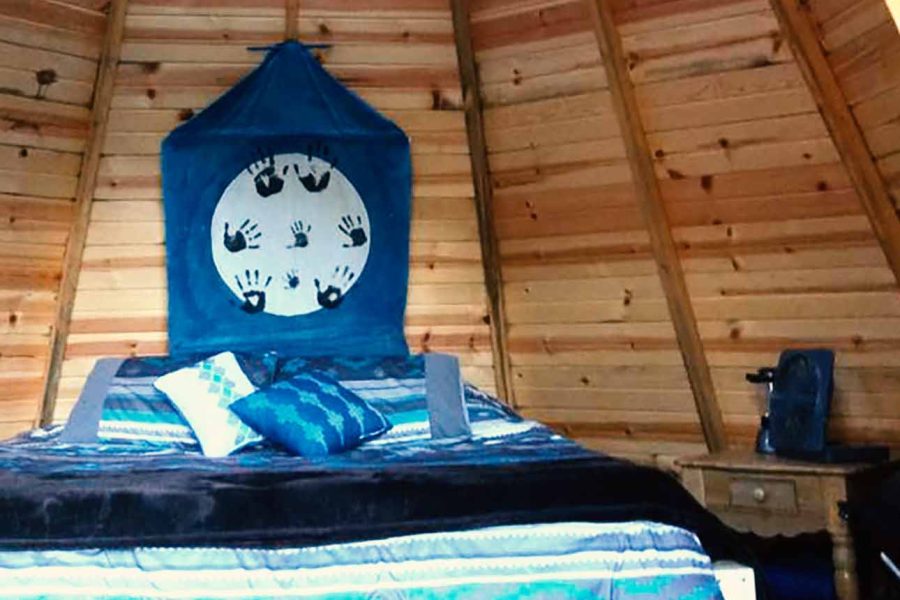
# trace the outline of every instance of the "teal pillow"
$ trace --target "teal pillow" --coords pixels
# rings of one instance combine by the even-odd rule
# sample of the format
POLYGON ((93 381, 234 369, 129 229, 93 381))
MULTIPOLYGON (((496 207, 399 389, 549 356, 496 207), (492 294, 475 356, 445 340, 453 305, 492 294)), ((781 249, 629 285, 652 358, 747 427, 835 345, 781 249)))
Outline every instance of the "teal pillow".
POLYGON ((268 439, 304 457, 317 457, 348 450, 387 431, 391 426, 387 418, 361 398, 328 376, 315 372, 304 372, 251 394, 231 404, 229 408, 245 423, 268 439))

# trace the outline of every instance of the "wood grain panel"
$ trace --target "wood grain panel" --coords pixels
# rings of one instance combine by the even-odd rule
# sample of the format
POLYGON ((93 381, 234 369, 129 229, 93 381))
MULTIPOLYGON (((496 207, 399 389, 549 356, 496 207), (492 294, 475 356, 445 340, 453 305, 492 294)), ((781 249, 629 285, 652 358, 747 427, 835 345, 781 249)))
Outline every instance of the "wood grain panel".
POLYGON ((95 6, 82 6, 39 0, 0 4, 0 390, 0 439, 35 425, 40 403, 66 242, 73 217, 73 201, 88 131, 91 101, 106 16, 95 6))
MULTIPOLYGON (((836 401, 832 432, 840 440, 878 439, 897 445, 898 437, 880 420, 900 418, 900 405, 886 400, 881 390, 894 389, 892 355, 900 350, 900 324, 896 320, 897 287, 822 119, 778 27, 771 28, 773 15, 766 3, 727 3, 720 14, 689 2, 662 1, 652 10, 625 8, 618 16, 626 48, 638 55, 631 75, 643 92, 641 104, 650 129, 657 171, 686 264, 689 289, 730 434, 745 443, 752 441, 753 419, 761 408, 761 394, 741 379, 742 372, 775 362, 778 352, 787 347, 832 347, 838 354, 836 401), (706 95, 673 101, 658 83, 655 89, 642 84, 651 69, 640 70, 640 50, 652 38, 654 53, 671 59, 673 82, 706 95), (723 95, 717 87, 710 98, 709 83, 735 78, 752 83, 723 95), (744 28, 749 40, 727 34, 733 20, 756 24, 744 28), (774 101, 761 110, 740 102, 764 95, 774 101), (823 258, 846 255, 863 262, 856 267, 823 258), (719 32, 691 41, 692 30, 719 32), (691 111, 691 104, 710 107, 710 112, 691 111)), ((871 43, 845 47, 858 34, 877 30, 879 9, 871 2, 847 2, 855 7, 837 10, 832 1, 828 9, 835 14, 823 27, 823 38, 840 47, 841 78, 860 102, 881 93, 891 69, 872 56, 871 43)), ((883 153, 890 144, 890 129, 874 134, 883 153)))
POLYGON ((897 125, 900 114, 900 33, 885 0, 833 0, 827 3, 812 3, 812 14, 819 28, 820 41, 827 54, 827 58, 848 103, 888 188, 895 207, 900 210, 900 140, 900 129, 897 125))
MULTIPOLYGON (((638 208, 630 170, 600 56, 584 2, 508 2, 487 0, 473 3, 472 19, 485 107, 485 130, 494 190, 494 211, 504 275, 509 345, 517 400, 527 415, 548 420, 561 429, 577 427, 580 413, 559 412, 562 407, 592 405, 597 415, 612 415, 628 407, 657 402, 648 395, 654 381, 673 393, 671 409, 696 418, 665 301, 638 208), (584 380, 602 382, 605 376, 616 390, 584 397, 584 380), (603 363, 605 371, 581 373, 577 365, 603 363)), ((599 448, 617 451, 627 446, 627 455, 647 460, 669 441, 642 438, 622 447, 619 433, 570 431, 599 448)), ((641 419, 625 417, 626 429, 641 419)))
MULTIPOLYGON (((613 2, 651 151, 730 436, 750 444, 762 395, 743 380, 743 372, 774 362, 784 347, 831 345, 839 352, 833 431, 837 438, 898 440, 879 420, 900 418, 900 406, 890 399, 900 343, 897 287, 823 121, 766 0, 613 2)), ((626 173, 604 74, 596 74, 599 56, 587 46, 587 32, 565 17, 576 10, 568 2, 483 0, 474 4, 472 18, 484 91, 487 140, 494 179, 495 215, 501 243, 514 380, 521 405, 595 447, 668 464, 668 457, 701 441, 647 238, 635 208, 633 188, 626 173)), ((900 188, 896 119, 900 117, 900 91, 891 86, 896 30, 888 31, 883 1, 815 0, 810 5, 829 14, 822 21, 830 57, 851 94, 854 111, 886 177, 900 188)))

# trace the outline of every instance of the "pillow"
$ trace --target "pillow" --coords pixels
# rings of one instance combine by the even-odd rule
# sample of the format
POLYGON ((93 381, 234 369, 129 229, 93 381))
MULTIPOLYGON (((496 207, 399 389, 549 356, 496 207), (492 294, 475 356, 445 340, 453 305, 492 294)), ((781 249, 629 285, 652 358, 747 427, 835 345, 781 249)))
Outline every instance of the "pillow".
POLYGON ((203 455, 217 457, 226 456, 251 443, 261 441, 261 437, 239 419, 229 408, 232 403, 256 391, 256 389, 241 368, 234 354, 230 352, 224 352, 158 378, 153 385, 169 398, 189 423, 199 441, 203 455))
POLYGON ((246 423, 270 440, 304 457, 318 457, 350 449, 387 431, 391 426, 387 418, 358 396, 324 374, 312 372, 305 372, 256 392, 233 403, 229 408, 246 423))
POLYGON ((430 438, 430 427, 426 396, 424 355, 380 358, 376 357, 280 357, 275 377, 276 382, 290 379, 300 374, 312 371, 329 376, 386 416, 393 427, 377 441, 383 444, 396 440, 406 439, 410 436, 430 438))
MULTIPOLYGON (((165 395, 152 386, 158 377, 202 360, 206 355, 179 358, 160 356, 100 359, 95 364, 59 438, 62 442, 82 442, 86 443, 109 442, 113 443, 134 442, 148 443, 188 450, 199 450, 199 444, 189 424, 165 395)), ((273 353, 237 353, 236 357, 243 371, 255 386, 260 387, 270 384, 275 374, 277 356, 273 353)))
POLYGON ((457 358, 444 354, 430 353, 421 355, 383 358, 373 357, 296 357, 279 359, 275 380, 288 379, 300 373, 311 370, 325 373, 368 402, 387 417, 393 427, 378 443, 416 439, 460 438, 470 435, 469 417, 457 358))
POLYGON ((426 400, 428 408, 431 434, 432 439, 454 438, 454 439, 471 437, 471 428, 464 396, 464 387, 460 372, 459 361, 457 357, 445 354, 431 353, 425 355, 426 379, 426 400))

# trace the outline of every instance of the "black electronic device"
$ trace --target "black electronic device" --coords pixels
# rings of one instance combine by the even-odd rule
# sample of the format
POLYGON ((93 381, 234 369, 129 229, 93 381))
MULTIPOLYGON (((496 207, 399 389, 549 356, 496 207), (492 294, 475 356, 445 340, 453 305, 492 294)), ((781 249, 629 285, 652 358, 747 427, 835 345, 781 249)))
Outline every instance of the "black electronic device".
POLYGON ((827 427, 834 387, 834 352, 824 349, 785 350, 780 356, 777 367, 760 368, 756 373, 747 373, 748 382, 768 385, 768 410, 761 420, 760 432, 757 437, 757 452, 772 453, 789 458, 830 463, 861 462, 878 462, 889 459, 889 452, 887 446, 852 446, 828 442, 827 427))

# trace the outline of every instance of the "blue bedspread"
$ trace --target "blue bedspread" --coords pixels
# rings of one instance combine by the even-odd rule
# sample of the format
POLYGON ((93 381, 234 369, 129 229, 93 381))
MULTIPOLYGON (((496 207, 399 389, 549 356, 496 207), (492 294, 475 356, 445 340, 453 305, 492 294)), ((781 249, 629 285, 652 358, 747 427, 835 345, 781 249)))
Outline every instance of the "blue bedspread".
POLYGON ((360 395, 383 399, 392 392, 399 421, 390 433, 349 452, 313 460, 292 456, 264 444, 230 457, 211 459, 194 451, 144 443, 63 444, 58 440, 59 428, 37 430, 0 445, 0 587, 38 598, 71 588, 88 595, 203 597, 260 597, 308 595, 329 598, 371 597, 373 591, 391 597, 430 598, 608 597, 613 598, 719 598, 708 555, 748 562, 726 528, 696 503, 673 478, 658 471, 596 454, 536 422, 525 420, 489 396, 467 386, 466 401, 474 435, 467 440, 431 440, 426 420, 404 404, 403 382, 391 381, 391 391, 363 381, 350 383, 360 395), (45 581, 43 587, 30 589, 27 581, 45 581))
POLYGON ((40 598, 57 595, 103 597, 235 597, 246 598, 295 597, 338 598, 570 598, 715 600, 721 598, 709 560, 695 536, 685 530, 651 522, 624 523, 565 523, 484 528, 468 531, 431 533, 363 542, 304 548, 260 549, 209 548, 151 548, 41 552, 0 552, 0 591, 19 598, 40 598))

